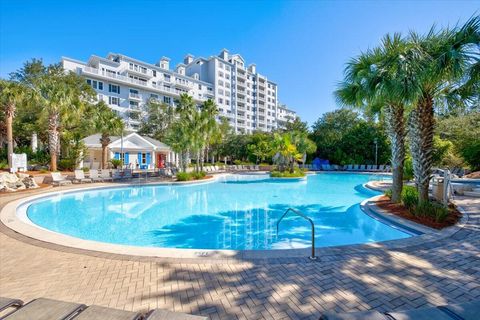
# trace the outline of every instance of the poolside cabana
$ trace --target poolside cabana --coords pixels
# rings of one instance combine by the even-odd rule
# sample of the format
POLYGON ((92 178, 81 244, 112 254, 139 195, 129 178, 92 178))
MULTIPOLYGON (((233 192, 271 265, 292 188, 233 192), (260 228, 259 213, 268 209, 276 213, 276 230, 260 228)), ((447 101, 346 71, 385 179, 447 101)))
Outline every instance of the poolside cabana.
MULTIPOLYGON (((163 168, 170 164, 177 165, 178 159, 176 153, 173 152, 169 146, 155 139, 137 134, 138 133, 132 133, 123 137, 117 136, 110 137, 111 142, 108 146, 108 160, 115 159, 122 159, 126 167, 132 169, 146 169, 163 168)), ((93 169, 97 169, 101 166, 102 154, 102 147, 100 142, 101 134, 95 134, 82 139, 87 149, 87 154, 83 162, 80 166, 93 169)))

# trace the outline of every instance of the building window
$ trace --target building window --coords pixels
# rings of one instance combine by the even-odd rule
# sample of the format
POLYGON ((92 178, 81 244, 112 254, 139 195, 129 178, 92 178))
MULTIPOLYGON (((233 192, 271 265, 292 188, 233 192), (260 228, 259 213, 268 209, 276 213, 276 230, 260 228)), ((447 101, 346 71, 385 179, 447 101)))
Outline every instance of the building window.
POLYGON ((147 162, 147 155, 146 153, 142 153, 141 156, 141 164, 146 164, 147 162))
POLYGON ((198 84, 198 89, 201 90, 202 90, 202 85, 200 84, 198 84))
POLYGON ((156 77, 157 76, 156 71, 157 70, 152 70, 153 76, 154 77, 156 77))
POLYGON ((171 104, 171 97, 164 96, 163 98, 164 102, 164 103, 169 104, 171 104))
POLYGON ((221 98, 219 98, 218 101, 220 104, 223 104, 223 99, 221 98))
POLYGON ((114 105, 120 106, 120 99, 117 97, 115 97, 109 96, 109 104, 114 105))
POLYGON ((225 104, 228 105, 230 105, 230 101, 229 100, 225 100, 225 104))
POLYGON ((116 85, 109 84, 109 92, 111 92, 115 93, 120 94, 120 86, 116 85))
POLYGON ((223 95, 224 93, 223 89, 218 89, 218 94, 223 95))
POLYGON ((218 85, 223 86, 224 82, 222 80, 218 80, 218 85))

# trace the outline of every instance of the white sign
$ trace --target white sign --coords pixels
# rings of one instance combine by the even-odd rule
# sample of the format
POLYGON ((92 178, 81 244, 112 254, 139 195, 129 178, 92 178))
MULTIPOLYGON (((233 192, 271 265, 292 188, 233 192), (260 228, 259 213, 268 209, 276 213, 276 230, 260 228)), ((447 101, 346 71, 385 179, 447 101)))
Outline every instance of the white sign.
POLYGON ((13 172, 20 171, 26 171, 27 169, 27 155, 24 153, 20 154, 12 154, 12 170, 13 172))

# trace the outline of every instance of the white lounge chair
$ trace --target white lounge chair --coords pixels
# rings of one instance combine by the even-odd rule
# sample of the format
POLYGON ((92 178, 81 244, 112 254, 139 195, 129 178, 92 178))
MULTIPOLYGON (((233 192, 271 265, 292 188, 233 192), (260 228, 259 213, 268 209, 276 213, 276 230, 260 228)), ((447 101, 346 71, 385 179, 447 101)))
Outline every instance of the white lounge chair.
POLYGON ((111 181, 114 179, 111 177, 110 170, 106 169, 102 169, 101 172, 100 176, 103 180, 104 181, 111 181))
POLYGON ((359 167, 359 171, 366 171, 366 165, 360 165, 359 167))
POLYGON ((385 165, 379 165, 377 171, 383 172, 384 170, 385 172, 385 165))
POLYGON ((52 184, 56 186, 59 186, 68 184, 72 184, 72 182, 66 178, 67 177, 60 174, 62 173, 58 172, 52 172, 51 174, 52 180, 52 184))
POLYGON ((353 169, 353 165, 349 164, 350 165, 347 165, 345 170, 350 171, 354 170, 353 169))
POLYGON ((102 182, 104 181, 102 177, 99 176, 98 170, 94 169, 91 169, 89 172, 89 178, 94 182, 102 182))
POLYGON ((88 178, 86 178, 83 170, 76 170, 75 169, 74 174, 75 175, 73 181, 75 182, 82 183, 86 182, 91 183, 92 181, 92 179, 88 178))

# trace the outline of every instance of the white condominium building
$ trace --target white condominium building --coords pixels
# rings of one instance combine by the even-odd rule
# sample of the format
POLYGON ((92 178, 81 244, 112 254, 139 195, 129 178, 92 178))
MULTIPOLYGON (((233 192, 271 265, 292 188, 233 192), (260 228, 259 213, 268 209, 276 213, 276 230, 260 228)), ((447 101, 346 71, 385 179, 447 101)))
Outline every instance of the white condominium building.
POLYGON ((289 121, 290 117, 284 117, 282 110, 289 110, 292 121, 296 116, 294 112, 278 105, 278 85, 256 72, 256 66, 253 64, 246 67, 243 59, 239 54, 229 55, 228 50, 222 50, 219 56, 214 56, 207 58, 195 58, 190 55, 185 56, 184 63, 178 64, 172 71, 170 67, 170 58, 163 57, 155 64, 150 64, 119 54, 110 53, 106 58, 92 55, 88 61, 84 62, 62 56, 62 63, 65 70, 73 71, 86 78, 87 83, 91 85, 97 93, 98 99, 105 102, 123 118, 129 131, 137 131, 146 114, 146 105, 151 98, 169 104, 174 105, 181 93, 188 93, 199 104, 208 99, 214 100, 218 106, 220 116, 228 118, 236 133, 250 133, 255 130, 268 131, 281 127, 284 121, 289 121))

